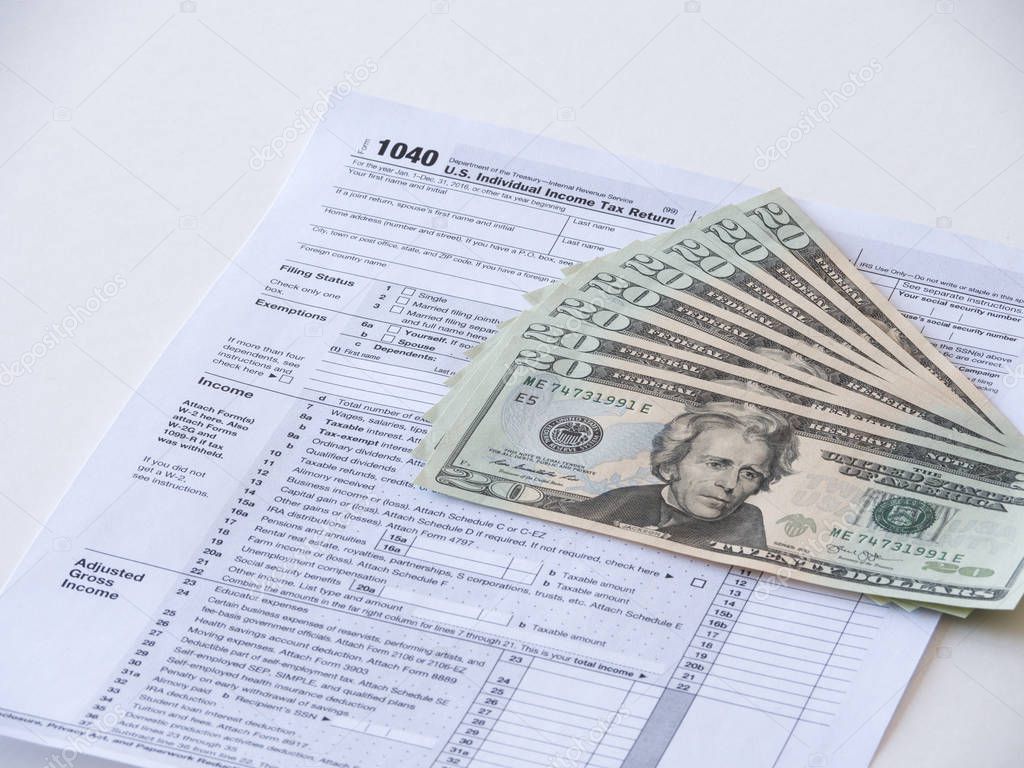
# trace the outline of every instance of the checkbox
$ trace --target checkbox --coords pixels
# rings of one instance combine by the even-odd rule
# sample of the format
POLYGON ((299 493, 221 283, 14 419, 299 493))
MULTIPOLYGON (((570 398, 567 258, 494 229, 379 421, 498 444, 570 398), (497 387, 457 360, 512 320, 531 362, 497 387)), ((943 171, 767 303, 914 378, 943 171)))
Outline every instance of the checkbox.
POLYGON ((400 330, 400 326, 394 325, 389 325, 387 332, 390 333, 398 333, 400 330))
POLYGON ((403 297, 404 296, 411 296, 415 293, 415 289, 411 288, 405 288, 402 292, 403 297))
POLYGON ((382 342, 388 343, 393 342, 395 338, 395 336, 391 334, 385 334, 382 338, 382 342))
POLYGON ((699 588, 704 588, 706 585, 706 580, 702 578, 694 577, 691 582, 691 586, 699 588))
POLYGON ((293 376, 289 375, 282 375, 278 378, 280 382, 286 384, 293 382, 293 376))
POLYGON ((407 297, 398 297, 396 300, 396 304, 404 305, 409 303, 409 298, 407 297))
POLYGON ((405 309, 399 306, 393 306, 389 309, 391 313, 399 314, 403 313, 404 310, 405 309))

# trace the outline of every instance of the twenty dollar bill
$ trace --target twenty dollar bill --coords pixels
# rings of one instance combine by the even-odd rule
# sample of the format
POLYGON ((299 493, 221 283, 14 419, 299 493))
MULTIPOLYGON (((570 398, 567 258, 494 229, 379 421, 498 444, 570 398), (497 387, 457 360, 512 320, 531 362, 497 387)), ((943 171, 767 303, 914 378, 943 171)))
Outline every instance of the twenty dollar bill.
POLYGON ((1019 466, 965 450, 946 450, 941 440, 910 439, 905 433, 822 415, 731 383, 709 382, 577 352, 552 352, 550 345, 521 343, 508 348, 466 396, 460 423, 447 431, 417 481, 425 487, 471 501, 720 562, 769 571, 789 578, 896 598, 970 608, 1014 608, 1024 588, 1020 575, 1024 548, 1024 477, 1019 466))

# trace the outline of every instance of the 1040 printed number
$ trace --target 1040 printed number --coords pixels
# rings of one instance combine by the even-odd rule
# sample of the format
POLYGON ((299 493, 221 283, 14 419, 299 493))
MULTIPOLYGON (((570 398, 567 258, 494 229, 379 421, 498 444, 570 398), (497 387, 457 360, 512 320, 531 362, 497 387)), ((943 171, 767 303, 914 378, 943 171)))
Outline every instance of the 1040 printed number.
POLYGON ((379 141, 378 156, 388 156, 396 160, 404 160, 429 167, 435 164, 439 157, 438 150, 426 149, 418 146, 411 148, 404 142, 393 142, 390 138, 379 141))

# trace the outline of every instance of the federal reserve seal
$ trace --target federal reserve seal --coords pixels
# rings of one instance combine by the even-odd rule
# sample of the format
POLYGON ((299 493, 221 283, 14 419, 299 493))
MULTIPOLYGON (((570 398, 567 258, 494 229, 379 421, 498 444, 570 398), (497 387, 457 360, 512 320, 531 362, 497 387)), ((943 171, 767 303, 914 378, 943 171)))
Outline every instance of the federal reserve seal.
POLYGON ((931 505, 916 499, 905 497, 891 497, 877 504, 872 512, 872 520, 881 528, 892 533, 904 535, 910 535, 920 533, 928 529, 935 522, 936 514, 935 510, 931 505))
POLYGON ((542 426, 539 437, 543 445, 554 452, 570 454, 580 453, 590 450, 598 445, 603 437, 603 429, 597 421, 588 417, 579 415, 567 415, 550 420, 542 426))

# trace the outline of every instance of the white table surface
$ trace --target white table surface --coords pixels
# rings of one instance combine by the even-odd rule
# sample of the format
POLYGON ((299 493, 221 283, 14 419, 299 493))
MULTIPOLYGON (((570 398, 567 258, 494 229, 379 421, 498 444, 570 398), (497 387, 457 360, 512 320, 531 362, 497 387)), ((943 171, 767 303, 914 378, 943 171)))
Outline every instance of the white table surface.
MULTIPOLYGON (((0 391, 0 579, 7 576, 132 391, 268 207, 301 149, 299 140, 259 171, 249 169, 250 148, 266 145, 333 84, 376 68, 359 88, 367 93, 738 181, 765 188, 780 185, 796 196, 934 225, 943 216, 958 231, 1024 248, 1020 190, 1024 183, 1024 6, 1013 0, 695 2, 490 2, 411 0, 404 2, 225 2, 1 0, 0 22, 0 366, 22 355, 92 291, 120 274, 128 284, 69 338, 41 356, 33 371, 0 391), (765 170, 756 167, 757 149, 773 144, 852 72, 877 62, 879 73, 765 170), (575 120, 556 119, 563 107, 573 108, 575 120)), ((943 620, 875 759, 875 766, 1020 766, 1024 742, 1024 611, 943 620)), ((44 766, 50 752, 0 741, 0 766, 44 766)), ((76 768, 114 765, 79 757, 76 768)))

